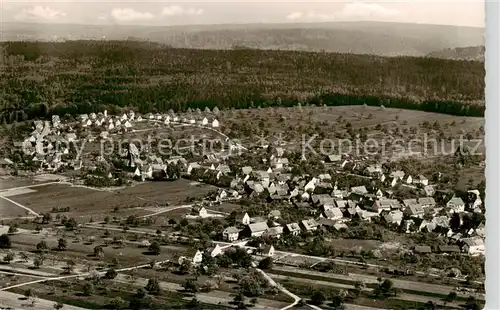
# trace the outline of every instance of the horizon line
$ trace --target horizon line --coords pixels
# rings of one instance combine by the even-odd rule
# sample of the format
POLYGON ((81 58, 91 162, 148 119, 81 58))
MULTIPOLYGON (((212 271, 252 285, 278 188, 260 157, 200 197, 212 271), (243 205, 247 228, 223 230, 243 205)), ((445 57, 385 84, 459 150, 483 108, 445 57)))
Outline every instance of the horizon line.
POLYGON ((412 25, 431 26, 454 27, 464 28, 485 29, 485 26, 475 26, 467 25, 445 24, 423 23, 410 22, 388 21, 378 21, 360 20, 358 21, 336 21, 314 22, 309 22, 305 21, 301 22, 263 22, 241 23, 229 23, 207 24, 193 24, 171 25, 153 25, 135 24, 103 23, 99 24, 81 23, 73 23, 69 22, 61 23, 39 22, 21 21, 2 21, 0 24, 18 24, 41 25, 65 26, 64 25, 81 26, 118 27, 145 27, 158 28, 165 27, 169 28, 182 27, 211 26, 234 26, 257 25, 264 25, 268 24, 277 25, 298 25, 329 24, 352 23, 369 23, 392 24, 401 24, 412 25))

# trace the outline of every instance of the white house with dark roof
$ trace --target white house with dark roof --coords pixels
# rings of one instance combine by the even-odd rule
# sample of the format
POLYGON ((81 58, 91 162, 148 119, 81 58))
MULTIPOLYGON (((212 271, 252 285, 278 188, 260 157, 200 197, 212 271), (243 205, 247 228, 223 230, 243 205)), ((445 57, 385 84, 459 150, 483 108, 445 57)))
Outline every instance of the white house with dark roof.
POLYGON ((239 234, 239 230, 235 227, 234 227, 230 226, 232 227, 227 227, 223 232, 223 239, 230 242, 238 240, 239 234))
POLYGON ((310 231, 314 231, 318 229, 319 225, 314 219, 310 219, 306 220, 302 220, 300 223, 303 229, 308 232, 310 231))
POLYGON ((250 215, 249 217, 248 213, 246 213, 244 214, 239 216, 236 220, 244 225, 246 225, 250 224, 251 220, 250 215))
POLYGON ((291 224, 286 224, 284 231, 287 233, 295 236, 299 234, 301 230, 299 224, 297 223, 289 223, 291 224))
POLYGON ((465 204, 463 200, 459 197, 453 197, 447 202, 446 207, 449 208, 452 213, 460 213, 465 211, 465 204))
POLYGON ((429 181, 426 177, 422 175, 418 175, 414 180, 413 178, 413 184, 420 184, 424 186, 427 186, 429 182, 429 181))
POLYGON ((478 237, 474 237, 470 238, 465 238, 460 241, 463 243, 463 248, 462 246, 463 251, 472 256, 478 255, 482 254, 483 256, 485 252, 485 246, 484 241, 482 238, 478 237))
POLYGON ((247 226, 244 230, 244 234, 249 237, 259 237, 263 235, 265 231, 269 228, 266 222, 259 222, 255 223, 252 223, 247 225, 247 226))
POLYGON ((471 209, 474 209, 481 206, 482 205, 482 201, 481 199, 479 190, 468 190, 467 192, 470 199, 468 200, 471 201, 470 206, 471 209))

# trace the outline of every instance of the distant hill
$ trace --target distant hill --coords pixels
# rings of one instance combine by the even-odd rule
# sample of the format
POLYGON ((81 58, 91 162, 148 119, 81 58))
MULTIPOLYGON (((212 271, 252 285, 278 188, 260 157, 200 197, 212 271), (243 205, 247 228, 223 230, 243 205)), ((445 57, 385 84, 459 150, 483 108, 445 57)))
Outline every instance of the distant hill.
POLYGON ((474 47, 454 48, 449 48, 439 51, 431 53, 427 55, 429 57, 446 59, 459 60, 467 60, 484 61, 485 53, 485 46, 472 46, 474 47))
POLYGON ((0 33, 4 41, 37 40, 55 41, 89 39, 124 40, 130 38, 146 40, 166 44, 173 47, 204 49, 231 49, 238 47, 258 49, 312 51, 319 51, 387 56, 425 56, 433 52, 452 48, 484 45, 483 28, 416 24, 372 22, 335 22, 329 23, 259 24, 175 26, 170 27, 70 25, 15 23, 3 23, 0 33))

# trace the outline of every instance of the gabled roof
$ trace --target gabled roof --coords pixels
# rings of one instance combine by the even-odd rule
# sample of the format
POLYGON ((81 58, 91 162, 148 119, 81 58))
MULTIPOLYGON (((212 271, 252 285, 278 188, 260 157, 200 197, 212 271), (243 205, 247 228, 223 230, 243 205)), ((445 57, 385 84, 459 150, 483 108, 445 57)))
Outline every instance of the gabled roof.
POLYGON ((269 228, 266 222, 256 222, 258 223, 253 223, 248 225, 248 227, 252 233, 257 232, 261 232, 266 230, 269 228))
POLYGON ((281 226, 275 226, 277 227, 272 227, 267 229, 264 233, 266 235, 270 236, 274 236, 283 234, 283 227, 281 226))
POLYGON ((297 223, 289 223, 291 224, 286 224, 287 229, 291 232, 295 231, 299 231, 301 230, 299 224, 297 223))
POLYGON ((418 199, 418 202, 422 205, 435 205, 436 203, 434 199, 435 198, 429 197, 422 197, 418 199))
POLYGON ((403 214, 401 211, 397 210, 393 211, 392 211, 384 215, 384 219, 388 222, 390 223, 399 222, 403 220, 403 214))
POLYGON ((456 206, 465 205, 465 204, 461 198, 459 197, 453 197, 447 202, 447 206, 452 207, 456 206))
POLYGON ((416 198, 411 198, 413 199, 404 199, 403 202, 404 206, 408 207, 412 205, 418 205, 418 202, 416 198))
POLYGON ((318 224, 314 219, 309 219, 307 220, 302 220, 301 222, 305 229, 308 230, 312 229, 318 226, 319 226, 319 222, 318 224))
POLYGON ((239 229, 235 228, 237 227, 231 226, 226 228, 225 228, 223 232, 229 234, 238 233, 239 231, 239 229))
POLYGON ((392 178, 403 178, 405 174, 405 172, 401 170, 399 170, 391 172, 389 176, 392 178))
POLYGON ((354 193, 362 195, 367 194, 368 192, 365 186, 356 186, 351 188, 351 192, 354 193))

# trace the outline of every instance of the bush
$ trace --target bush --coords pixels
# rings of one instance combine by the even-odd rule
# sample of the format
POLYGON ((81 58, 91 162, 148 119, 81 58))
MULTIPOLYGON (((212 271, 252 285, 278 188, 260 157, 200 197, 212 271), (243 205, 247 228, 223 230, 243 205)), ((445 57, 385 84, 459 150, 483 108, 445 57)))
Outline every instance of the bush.
POLYGON ((156 278, 151 278, 153 279, 150 279, 145 287, 146 291, 147 291, 151 294, 156 295, 160 294, 161 289, 158 281, 156 278))
POLYGON ((4 248, 9 248, 11 247, 11 243, 10 238, 7 234, 2 234, 0 237, 0 248, 6 249, 4 248))
POLYGON ((260 261, 259 264, 259 268, 262 269, 271 269, 273 265, 273 259, 270 257, 266 257, 266 258, 260 261))
POLYGON ((116 278, 117 274, 117 271, 113 268, 109 268, 111 269, 108 269, 105 275, 105 278, 108 279, 112 279, 116 278))
POLYGON ((161 247, 159 243, 157 241, 153 241, 149 247, 148 246, 148 251, 153 254, 155 255, 159 255, 161 251, 161 247))
POLYGON ((311 303, 314 305, 319 306, 323 304, 326 300, 326 298, 323 292, 318 290, 317 290, 313 292, 311 298, 311 303))

